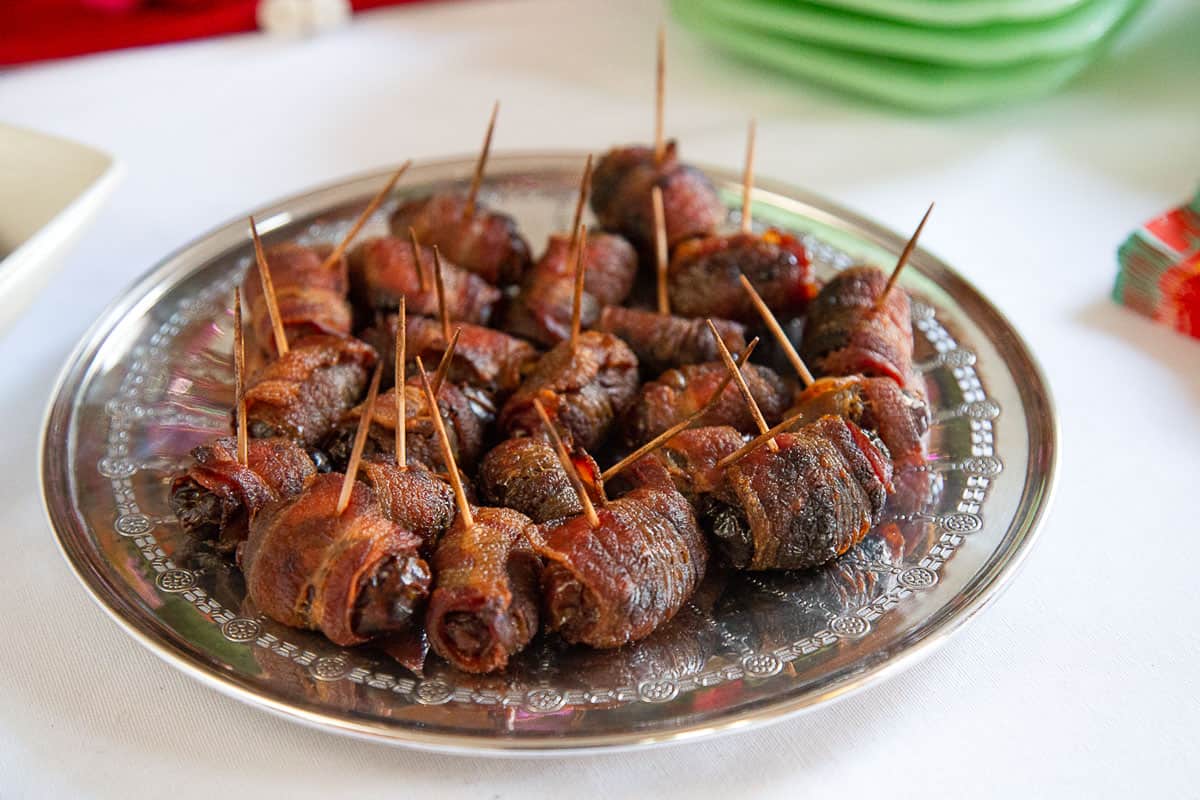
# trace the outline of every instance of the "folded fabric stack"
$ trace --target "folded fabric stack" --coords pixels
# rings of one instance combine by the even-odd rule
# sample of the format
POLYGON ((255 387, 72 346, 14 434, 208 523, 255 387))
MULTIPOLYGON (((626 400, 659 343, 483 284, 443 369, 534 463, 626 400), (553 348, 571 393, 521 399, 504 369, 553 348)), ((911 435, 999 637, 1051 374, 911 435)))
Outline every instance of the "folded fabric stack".
POLYGON ((1119 303, 1190 336, 1200 338, 1200 191, 1190 204, 1178 207, 1146 223, 1130 235, 1118 250, 1119 271, 1112 296, 1119 303))
POLYGON ((737 55, 795 75, 897 105, 932 111, 949 111, 1037 95, 1059 88, 1095 60, 1145 0, 672 0, 673 12, 685 25, 722 48, 737 55))

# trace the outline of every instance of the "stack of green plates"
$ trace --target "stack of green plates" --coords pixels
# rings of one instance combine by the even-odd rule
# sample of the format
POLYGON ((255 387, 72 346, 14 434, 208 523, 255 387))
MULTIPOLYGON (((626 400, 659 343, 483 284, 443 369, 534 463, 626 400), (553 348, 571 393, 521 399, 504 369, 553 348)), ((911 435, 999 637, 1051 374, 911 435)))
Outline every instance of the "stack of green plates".
POLYGON ((671 0, 674 13, 682 23, 727 51, 776 69, 893 104, 930 111, 950 111, 1037 95, 1059 88, 1094 60, 1145 0, 671 0))

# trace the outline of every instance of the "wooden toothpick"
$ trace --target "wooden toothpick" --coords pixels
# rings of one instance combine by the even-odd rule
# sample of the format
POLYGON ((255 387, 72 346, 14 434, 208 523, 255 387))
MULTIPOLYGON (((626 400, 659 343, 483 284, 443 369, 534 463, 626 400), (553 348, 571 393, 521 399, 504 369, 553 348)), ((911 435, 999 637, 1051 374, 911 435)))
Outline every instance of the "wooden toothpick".
POLYGON ((811 385, 815 379, 782 328, 774 314, 766 304, 746 276, 742 273, 739 277, 742 286, 754 305, 763 321, 784 351, 788 359, 797 373, 805 387, 811 385))
POLYGON ((489 154, 496 121, 500 104, 496 101, 493 107, 480 155, 477 162, 471 185, 463 212, 462 219, 463 223, 472 218, 475 212, 477 198, 489 154))
POLYGON ((570 241, 568 249, 568 256, 573 253, 576 245, 584 209, 590 192, 593 163, 593 156, 588 154, 580 185, 579 194, 573 218, 570 241))
POLYGON ((739 460, 766 442, 775 445, 774 450, 778 451, 778 446, 774 441, 774 437, 796 426, 804 418, 804 412, 798 412, 753 439, 734 452, 718 461, 715 467, 722 469, 739 460))
POLYGON ((407 470, 406 445, 406 393, 405 389, 406 379, 406 297, 401 295, 399 306, 397 332, 395 342, 394 376, 395 380, 395 398, 397 421, 395 432, 395 445, 396 467, 401 470, 407 470))
POLYGON ((380 362, 374 371, 346 470, 335 512, 340 515, 345 511, 349 503, 369 429, 373 421, 375 406, 384 364, 380 362))
POLYGON ((245 354, 242 309, 241 289, 235 286, 234 323, 234 361, 235 383, 235 408, 237 431, 237 461, 243 467, 248 466, 248 440, 246 404, 244 395, 245 389, 245 354))
POLYGON ((922 231, 936 203, 931 203, 913 235, 905 246, 883 290, 873 306, 873 311, 879 311, 883 306, 887 297, 896 283, 899 276, 915 247, 922 231))
POLYGON ((432 385, 435 395, 439 392, 446 377, 463 328, 459 326, 444 351, 440 361, 435 371, 432 385))
POLYGON ((433 248, 434 258, 434 275, 436 294, 442 330, 443 340, 448 342, 450 338, 450 319, 445 299, 442 264, 439 247, 435 244, 433 248))
POLYGON ((666 39, 665 25, 660 24, 657 35, 655 96, 654 143, 654 150, 655 166, 661 166, 665 155, 664 116, 666 39))
MULTIPOLYGON (((738 364, 733 359, 712 320, 708 318, 707 323, 717 345, 722 360, 730 372, 740 391, 761 433, 768 430, 768 426, 749 388, 738 364)), ((773 450, 777 450, 778 446, 773 440, 768 443, 773 450)))
POLYGON ((256 260, 268 313, 273 330, 277 353, 281 357, 289 353, 289 346, 281 316, 278 306, 273 283, 264 250, 258 234, 254 217, 250 216, 249 221, 254 247, 256 260))
MULTIPOLYGON (((719 400, 725 389, 733 379, 732 374, 726 376, 713 395, 703 406, 641 446, 602 473, 601 479, 607 481, 630 465, 656 449, 687 428, 707 413, 719 400)), ((738 357, 736 361, 739 367, 746 362, 760 340, 756 337, 752 340, 738 357)))
POLYGON ((657 308, 660 315, 666 316, 670 315, 670 306, 668 288, 668 272, 669 260, 668 245, 662 192, 659 186, 654 185, 651 194, 654 223, 654 235, 657 299, 657 308))
POLYGON ((472 529, 475 523, 469 502, 466 496, 438 404, 420 355, 415 360, 438 439, 460 514, 467 529, 472 529))
POLYGON ((744 168, 743 175, 741 221, 741 233, 746 234, 752 233, 752 198, 754 175, 754 168, 756 129, 756 121, 752 118, 749 124, 744 168))
POLYGON ((559 458, 561 464, 578 496, 585 515, 591 528, 598 527, 600 521, 590 497, 585 488, 558 432, 551 421, 540 400, 535 398, 533 402, 535 408, 559 458))
POLYGON ((417 272, 420 292, 424 293, 428 291, 428 283, 420 245, 414 229, 410 226, 408 230, 413 259, 417 272))
POLYGON ((576 350, 581 333, 582 298, 584 287, 586 270, 587 228, 586 224, 580 224, 579 233, 574 255, 574 285, 570 341, 570 349, 572 353, 576 350))
POLYGON ((405 161, 400 167, 390 178, 381 190, 374 196, 346 234, 321 265, 324 270, 330 268, 340 259, 356 236, 369 219, 388 196, 400 178, 411 165, 411 161, 405 161))

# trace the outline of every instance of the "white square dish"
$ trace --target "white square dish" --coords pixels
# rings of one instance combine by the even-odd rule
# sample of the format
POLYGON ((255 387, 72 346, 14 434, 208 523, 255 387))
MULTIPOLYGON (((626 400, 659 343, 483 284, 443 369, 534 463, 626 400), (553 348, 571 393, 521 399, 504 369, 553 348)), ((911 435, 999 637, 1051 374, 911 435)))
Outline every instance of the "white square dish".
POLYGON ((69 249, 115 186, 124 170, 110 155, 76 142, 0 123, 0 298, 0 334, 11 324, 60 267, 69 249))

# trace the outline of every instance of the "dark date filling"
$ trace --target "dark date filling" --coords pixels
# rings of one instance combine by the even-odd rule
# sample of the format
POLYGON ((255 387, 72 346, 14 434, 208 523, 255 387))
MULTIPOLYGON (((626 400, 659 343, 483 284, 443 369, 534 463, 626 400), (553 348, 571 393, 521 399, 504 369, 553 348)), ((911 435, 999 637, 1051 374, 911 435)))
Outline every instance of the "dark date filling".
POLYGON ((323 474, 333 471, 334 467, 334 463, 324 450, 317 448, 310 448, 306 451, 311 459, 318 474, 323 474))
POLYGON ((354 632, 360 636, 369 637, 403 632, 411 626, 418 607, 427 596, 432 578, 426 562, 417 556, 402 556, 388 559, 362 583, 355 606, 352 625, 354 632))
POLYGON ((476 614, 464 611, 446 613, 442 624, 446 643, 464 659, 480 658, 493 643, 490 627, 476 614))
POLYGON ((216 537, 220 532, 223 521, 223 507, 221 499, 190 478, 178 486, 172 493, 170 499, 171 510, 179 520, 185 531, 200 538, 209 539, 216 537))
POLYGON ((252 420, 247 427, 250 438, 263 439, 284 435, 276 427, 262 420, 252 420))
POLYGON ((752 561, 754 554, 754 543, 749 524, 741 509, 711 498, 705 498, 702 504, 701 514, 708 522, 719 549, 729 563, 738 568, 744 568, 752 561))

